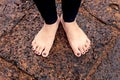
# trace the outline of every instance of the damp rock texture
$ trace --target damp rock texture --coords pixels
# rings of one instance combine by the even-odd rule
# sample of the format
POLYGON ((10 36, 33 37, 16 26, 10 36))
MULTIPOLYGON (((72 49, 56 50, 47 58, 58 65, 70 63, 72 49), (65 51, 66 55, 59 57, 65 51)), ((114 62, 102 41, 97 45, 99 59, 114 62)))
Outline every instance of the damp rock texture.
MULTIPOLYGON (((31 43, 37 33, 42 27, 44 22, 42 17, 33 1, 31 0, 1 0, 0 3, 0 79, 11 80, 120 80, 120 65, 119 67, 120 61, 120 57, 119 53, 120 53, 119 47, 120 39, 120 1, 118 0, 83 0, 77 16, 77 22, 82 29, 83 29, 90 39, 92 43, 91 48, 85 55, 83 55, 79 58, 75 56, 70 46, 65 33, 60 23, 59 28, 57 32, 54 44, 52 48, 48 57, 44 58, 41 56, 36 55, 32 49, 31 43)), ((62 14, 61 5, 61 1, 57 0, 57 4, 56 5, 58 14, 62 14)))
POLYGON ((120 77, 119 73, 120 75, 120 67, 119 69, 120 65, 119 66, 120 62, 119 61, 120 57, 120 53, 119 55, 120 51, 120 39, 119 37, 116 41, 116 43, 112 50, 111 49, 110 54, 109 52, 107 56, 108 56, 106 59, 102 60, 102 62, 98 68, 96 72, 92 77, 92 80, 100 79, 101 80, 101 79, 104 80, 104 79, 107 80, 119 80, 120 79, 119 75, 120 77))
POLYGON ((0 59, 0 80, 34 80, 34 78, 33 78, 29 75, 25 73, 23 72, 25 71, 22 71, 18 68, 12 64, 8 62, 1 58, 0 59))
POLYGON ((25 15, 25 11, 29 9, 31 5, 32 5, 34 4, 29 2, 31 1, 23 0, 0 0, 0 38, 3 34, 4 35, 10 32, 11 32, 12 29, 23 19, 25 15))
POLYGON ((120 1, 118 0, 84 0, 83 5, 87 12, 88 10, 89 14, 90 14, 96 18, 101 22, 104 24, 112 26, 120 30, 120 1))

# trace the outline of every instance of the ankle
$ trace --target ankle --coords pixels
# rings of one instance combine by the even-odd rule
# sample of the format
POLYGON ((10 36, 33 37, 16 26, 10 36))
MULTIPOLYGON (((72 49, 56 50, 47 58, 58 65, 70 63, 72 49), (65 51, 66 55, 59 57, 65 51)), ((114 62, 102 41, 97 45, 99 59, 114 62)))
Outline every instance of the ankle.
POLYGON ((59 24, 60 20, 59 16, 58 16, 56 21, 54 23, 48 24, 45 22, 44 21, 44 25, 49 26, 56 25, 54 24, 59 24))
POLYGON ((75 20, 73 21, 68 22, 63 19, 63 15, 60 16, 60 21, 65 24, 72 24, 77 23, 76 21, 76 17, 75 20))

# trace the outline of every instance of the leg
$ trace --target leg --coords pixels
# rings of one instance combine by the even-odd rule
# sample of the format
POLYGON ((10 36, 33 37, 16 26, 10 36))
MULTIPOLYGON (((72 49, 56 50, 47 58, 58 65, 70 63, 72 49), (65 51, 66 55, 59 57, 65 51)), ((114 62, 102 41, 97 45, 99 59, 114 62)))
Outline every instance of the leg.
POLYGON ((53 44, 56 32, 58 27, 59 21, 58 17, 57 16, 56 8, 55 4, 55 0, 34 0, 35 3, 37 7, 41 14, 41 15, 43 18, 45 22, 43 27, 42 28, 35 37, 33 41, 32 42, 33 50, 35 50, 36 54, 41 55, 44 57, 47 57, 51 48, 53 44))
POLYGON ((78 12, 79 7, 81 2, 81 0, 62 0, 62 8, 63 14, 63 18, 65 22, 73 22, 76 17, 76 16, 78 12))
POLYGON ((45 21, 46 24, 50 24, 55 23, 57 19, 57 15, 55 3, 55 0, 34 0, 35 3, 37 7, 41 14, 41 15, 45 21))
POLYGON ((63 16, 61 16, 61 21, 63 25, 63 27, 67 35, 68 39, 69 42, 73 50, 74 54, 78 57, 82 56, 81 55, 81 54, 85 54, 85 52, 87 52, 90 47, 90 41, 87 36, 79 26, 76 21, 76 19, 75 19, 78 12, 81 1, 82 0, 62 0, 62 4, 63 16))

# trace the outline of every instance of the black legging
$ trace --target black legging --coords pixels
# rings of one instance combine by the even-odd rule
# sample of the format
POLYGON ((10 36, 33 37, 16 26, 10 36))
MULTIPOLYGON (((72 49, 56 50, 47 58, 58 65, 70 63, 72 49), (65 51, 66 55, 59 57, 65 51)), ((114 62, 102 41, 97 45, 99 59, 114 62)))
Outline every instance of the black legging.
MULTIPOLYGON (((47 25, 48 24, 54 24, 52 23, 56 22, 57 18, 57 14, 56 9, 55 0, 34 0, 35 3, 37 7, 41 14, 41 15, 45 21, 47 25)), ((74 21, 78 11, 81 1, 82 0, 62 0, 62 4, 63 18, 65 22, 70 22, 74 21)))

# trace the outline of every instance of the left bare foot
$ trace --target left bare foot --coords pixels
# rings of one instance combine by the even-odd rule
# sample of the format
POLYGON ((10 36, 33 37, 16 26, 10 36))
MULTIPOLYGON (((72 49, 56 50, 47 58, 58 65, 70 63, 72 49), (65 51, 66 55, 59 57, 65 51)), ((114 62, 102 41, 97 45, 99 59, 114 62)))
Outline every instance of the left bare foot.
POLYGON ((81 54, 85 54, 88 50, 90 47, 90 41, 86 34, 84 32, 78 25, 76 21, 76 20, 72 22, 64 22, 61 16, 61 21, 63 25, 63 27, 65 31, 69 42, 73 50, 74 54, 78 57, 82 56, 81 55, 81 54))
POLYGON ((52 46, 55 38, 56 32, 58 28, 59 22, 60 22, 59 19, 58 17, 58 19, 55 23, 51 24, 48 24, 44 23, 44 26, 42 28, 35 37, 33 41, 32 40, 32 44, 33 50, 34 50, 36 54, 41 55, 44 57, 47 57, 52 46))

